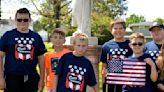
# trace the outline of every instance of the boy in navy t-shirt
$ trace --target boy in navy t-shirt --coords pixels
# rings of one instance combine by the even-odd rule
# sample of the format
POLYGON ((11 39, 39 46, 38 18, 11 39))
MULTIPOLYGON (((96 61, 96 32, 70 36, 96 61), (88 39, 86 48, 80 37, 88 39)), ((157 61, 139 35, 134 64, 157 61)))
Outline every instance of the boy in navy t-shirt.
POLYGON ((155 61, 157 57, 158 57, 160 53, 160 49, 162 45, 164 42, 164 35, 163 37, 164 33, 164 25, 160 23, 154 22, 153 24, 149 29, 151 35, 153 39, 153 41, 151 41, 145 44, 145 46, 144 51, 149 54, 150 54, 153 60, 155 61))
POLYGON ((95 90, 96 81, 95 74, 91 63, 84 55, 87 49, 88 45, 88 39, 86 35, 82 33, 79 33, 75 36, 73 44, 74 50, 74 51, 63 55, 60 59, 59 62, 56 72, 56 74, 54 80, 54 87, 53 92, 86 92, 86 86, 88 85, 94 87, 95 90))
POLYGON ((24 8, 19 8, 21 9, 17 10, 15 17, 16 28, 6 32, 1 38, 0 41, 0 89, 2 89, 6 92, 42 92, 44 87, 44 78, 45 72, 43 56, 46 51, 46 49, 41 37, 40 36, 39 34, 29 29, 29 25, 32 20, 31 19, 31 15, 28 9, 24 8), (37 64, 40 66, 38 68, 40 72, 38 75, 36 68, 37 64), (3 57, 5 57, 4 72, 3 69, 3 57))
MULTIPOLYGON (((101 55, 100 60, 103 64, 102 74, 105 79, 106 79, 107 68, 108 64, 107 65, 107 60, 116 60, 121 61, 128 57, 132 55, 132 51, 128 44, 129 44, 129 41, 124 38, 125 31, 126 27, 126 25, 124 21, 120 19, 115 19, 117 20, 113 20, 113 22, 111 24, 111 32, 114 38, 113 39, 109 41, 104 44, 103 44, 102 48, 102 52, 101 55)), ((110 84, 106 84, 106 80, 103 85, 103 92, 109 91, 112 92, 122 92, 122 85, 110 84)))
POLYGON ((146 74, 145 72, 145 78, 141 80, 141 78, 136 79, 138 78, 136 76, 140 76, 144 77, 144 76, 140 75, 137 75, 142 72, 144 73, 141 69, 145 68, 143 67, 144 65, 133 68, 134 69, 136 73, 135 77, 133 76, 135 75, 130 75, 134 77, 131 78, 137 81, 133 82, 134 83, 138 82, 137 83, 139 84, 131 84, 123 87, 123 92, 153 92, 153 81, 154 83, 157 79, 158 75, 155 63, 154 63, 149 54, 145 54, 143 51, 144 46, 145 42, 144 35, 141 33, 136 32, 132 34, 129 38, 130 42, 129 45, 132 49, 133 51, 133 55, 126 60, 131 60, 131 62, 139 63, 135 61, 146 62, 146 66, 145 70, 146 74), (145 84, 141 84, 144 83, 145 80, 145 84), (140 72, 137 72, 138 71, 140 72))
MULTIPOLYGON (((164 35, 163 37, 164 33, 164 25, 160 23, 156 22, 155 22, 150 26, 149 31, 152 37, 153 41, 147 42, 145 45, 144 52, 150 54, 150 55, 154 62, 155 62, 159 55, 160 55, 160 51, 161 47, 164 42, 164 35)), ((155 84, 154 84, 154 89, 153 90, 157 92, 160 91, 157 89, 157 85, 155 84)), ((159 71, 158 73, 160 73, 159 71)))

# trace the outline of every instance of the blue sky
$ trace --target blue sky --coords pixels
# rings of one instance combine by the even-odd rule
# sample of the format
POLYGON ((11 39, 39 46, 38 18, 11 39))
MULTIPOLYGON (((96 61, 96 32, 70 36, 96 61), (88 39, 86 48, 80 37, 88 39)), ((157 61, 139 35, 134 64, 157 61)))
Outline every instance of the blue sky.
MULTIPOLYGON (((147 21, 152 21, 156 18, 159 17, 164 18, 164 0, 127 0, 128 2, 128 11, 126 16, 124 17, 127 17, 132 14, 141 15, 145 17, 147 21)), ((2 5, 2 9, 4 13, 2 14, 2 18, 7 18, 11 17, 14 18, 15 11, 21 7, 28 7, 27 5, 23 5, 17 2, 17 0, 3 0, 2 5)), ((28 9, 33 10, 33 8, 35 12, 35 7, 32 7, 32 6, 28 9)))

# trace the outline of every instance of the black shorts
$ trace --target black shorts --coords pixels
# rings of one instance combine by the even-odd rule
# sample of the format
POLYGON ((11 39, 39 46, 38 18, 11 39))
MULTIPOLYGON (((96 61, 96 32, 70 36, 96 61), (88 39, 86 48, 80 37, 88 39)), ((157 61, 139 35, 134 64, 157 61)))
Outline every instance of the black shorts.
POLYGON ((38 74, 34 75, 24 75, 26 76, 22 75, 11 75, 7 74, 9 75, 5 75, 6 86, 6 90, 5 88, 4 92, 37 92, 38 88, 39 76, 38 74))

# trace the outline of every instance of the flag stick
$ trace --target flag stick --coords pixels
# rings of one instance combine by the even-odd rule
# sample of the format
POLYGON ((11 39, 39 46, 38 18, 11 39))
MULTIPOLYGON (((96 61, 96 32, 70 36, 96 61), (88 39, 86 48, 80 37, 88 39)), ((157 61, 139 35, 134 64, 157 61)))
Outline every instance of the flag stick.
POLYGON ((114 85, 114 92, 116 92, 116 85, 114 85))
MULTIPOLYGON (((106 85, 105 89, 106 87, 106 92, 108 92, 108 85, 106 81, 106 85)), ((107 62, 109 59, 109 54, 107 54, 107 62)), ((108 67, 108 62, 107 65, 108 67)), ((108 71, 107 72, 108 74, 108 71)))
POLYGON ((108 84, 106 82, 106 92, 108 92, 108 84))

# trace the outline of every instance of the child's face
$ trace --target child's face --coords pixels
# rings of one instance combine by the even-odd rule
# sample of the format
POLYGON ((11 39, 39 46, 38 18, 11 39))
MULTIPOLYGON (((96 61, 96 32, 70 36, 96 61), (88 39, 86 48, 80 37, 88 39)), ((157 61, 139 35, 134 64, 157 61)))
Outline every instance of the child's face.
POLYGON ((51 38, 52 39, 50 39, 54 47, 59 47, 63 46, 64 42, 65 44, 65 40, 64 36, 61 35, 57 33, 54 33, 51 38))
POLYGON ((163 38, 164 33, 164 29, 159 27, 155 27, 150 31, 151 37, 152 35, 153 40, 158 41, 162 41, 164 37, 163 38))
POLYGON ((136 38, 132 39, 130 43, 129 44, 129 45, 133 51, 133 53, 138 54, 143 53, 144 43, 144 39, 139 38, 136 38))
POLYGON ((124 38, 125 32, 125 30, 122 24, 115 24, 113 27, 111 32, 115 39, 120 39, 124 38))
POLYGON ((74 43, 74 51, 77 56, 84 56, 85 53, 87 49, 88 45, 86 41, 75 40, 77 41, 74 43))

